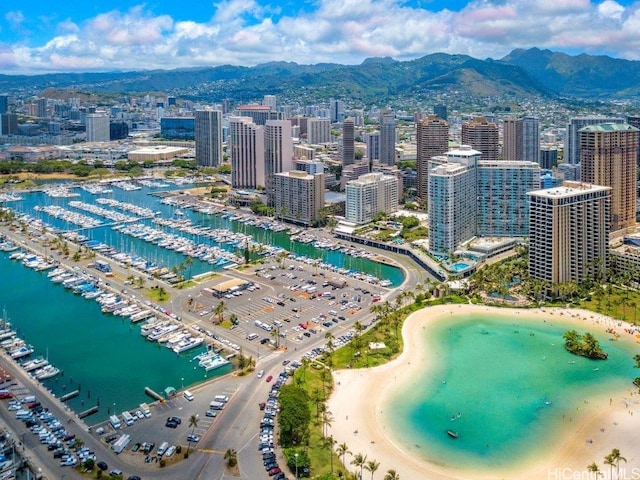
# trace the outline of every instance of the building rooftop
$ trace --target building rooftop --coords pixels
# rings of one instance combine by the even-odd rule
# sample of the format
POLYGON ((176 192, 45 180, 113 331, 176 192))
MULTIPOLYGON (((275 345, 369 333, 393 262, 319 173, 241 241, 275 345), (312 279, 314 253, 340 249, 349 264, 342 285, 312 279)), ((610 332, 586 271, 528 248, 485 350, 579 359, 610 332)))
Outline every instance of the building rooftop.
POLYGON ((616 132, 614 131, 622 132, 626 132, 639 131, 637 127, 624 123, 618 123, 609 122, 586 126, 580 129, 579 132, 616 132))
POLYGON ((590 184, 577 182, 566 182, 561 186, 528 192, 528 195, 532 195, 551 198, 570 197, 580 193, 610 191, 611 187, 590 184))

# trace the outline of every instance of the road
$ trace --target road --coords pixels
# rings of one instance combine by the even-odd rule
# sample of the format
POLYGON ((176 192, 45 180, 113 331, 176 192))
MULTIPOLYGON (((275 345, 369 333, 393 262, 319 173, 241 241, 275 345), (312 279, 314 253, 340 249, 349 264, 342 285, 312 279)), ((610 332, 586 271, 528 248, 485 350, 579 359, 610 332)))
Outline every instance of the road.
MULTIPOLYGON (((266 400, 271 385, 253 374, 243 377, 231 374, 191 389, 195 396, 194 401, 189 402, 180 395, 164 404, 153 405, 153 418, 141 420, 125 430, 132 435, 132 443, 150 440, 165 439, 173 444, 186 444, 186 435, 192 431, 187 427, 190 415, 200 415, 196 432, 202 437, 189 458, 162 469, 155 463, 143 463, 139 454, 115 455, 99 435, 92 431, 59 401, 38 385, 10 360, 5 359, 5 363, 18 382, 37 395, 42 404, 61 420, 66 419, 65 428, 80 437, 84 443, 112 468, 121 469, 126 475, 137 474, 143 478, 166 479, 184 478, 195 479, 225 479, 224 452, 228 449, 236 449, 242 476, 254 479, 267 478, 257 447, 257 439, 261 414, 257 404, 266 400), (214 419, 205 416, 209 403, 217 393, 231 397, 227 407, 214 419), (183 421, 177 430, 171 431, 164 426, 166 418, 173 415, 180 416, 183 421)), ((295 304, 302 314, 292 325, 299 321, 310 322, 312 316, 330 307, 326 301, 297 296, 289 289, 296 281, 284 276, 288 269, 277 268, 274 260, 267 263, 278 275, 274 281, 268 281, 255 275, 254 269, 243 272, 233 271, 230 276, 246 279, 260 286, 260 290, 252 293, 252 300, 246 296, 228 299, 228 315, 236 310, 241 321, 240 327, 234 330, 224 330, 218 327, 216 332, 242 348, 243 352, 259 358, 256 370, 265 370, 265 376, 278 374, 282 369, 282 360, 299 360, 305 352, 325 344, 324 331, 299 341, 292 332, 287 332, 285 341, 288 348, 275 351, 245 338, 248 332, 259 331, 252 323, 262 314, 268 319, 291 317, 292 302, 277 310, 263 311, 262 307, 254 309, 259 297, 269 296, 275 298, 282 294, 299 299, 295 304)), ((0 416, 18 438, 23 438, 27 454, 42 471, 45 478, 82 478, 71 470, 61 466, 31 432, 5 408, 0 406, 0 416)), ((199 289, 183 290, 171 289, 172 299, 166 308, 180 316, 184 324, 211 328, 210 317, 202 318, 196 312, 184 310, 189 296, 200 296, 199 289)), ((411 289, 430 277, 404 257, 384 252, 405 270, 406 277, 401 289, 411 289)), ((350 329, 355 322, 367 323, 373 316, 368 312, 371 301, 368 297, 361 309, 352 312, 332 330, 335 336, 350 329)), ((93 269, 91 273, 100 277, 116 291, 127 289, 129 294, 137 295, 124 281, 133 272, 118 265, 114 265, 115 276, 107 278, 93 269)), ((32 238, 11 231, 10 236, 29 248, 44 254, 44 247, 32 238)), ((366 287, 366 282, 349 281, 351 286, 344 290, 336 290, 337 294, 344 293, 351 297, 366 287)), ((392 302, 400 289, 381 291, 383 300, 392 302)), ((211 298, 198 297, 198 302, 207 302, 210 309, 220 300, 211 298)), ((299 273, 298 267, 305 267, 295 262, 287 261, 299 273)), ((311 272, 305 272, 306 278, 312 278, 311 272)), ((79 268, 86 267, 87 260, 79 268)))

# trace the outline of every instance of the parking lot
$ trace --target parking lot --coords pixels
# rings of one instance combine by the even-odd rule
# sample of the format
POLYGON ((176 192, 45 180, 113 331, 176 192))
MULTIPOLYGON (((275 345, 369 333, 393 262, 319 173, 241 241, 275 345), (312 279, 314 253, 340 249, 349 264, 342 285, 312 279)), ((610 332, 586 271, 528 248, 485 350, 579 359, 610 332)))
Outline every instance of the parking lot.
POLYGON ((213 313, 220 302, 224 302, 225 319, 234 316, 239 320, 229 331, 221 331, 217 335, 222 342, 230 346, 238 339, 248 340, 254 344, 258 355, 266 353, 267 348, 281 345, 290 348, 303 347, 312 337, 326 334, 329 330, 336 338, 350 328, 351 322, 367 313, 373 303, 379 299, 384 289, 356 279, 348 278, 344 287, 330 284, 333 275, 312 273, 312 267, 302 262, 289 259, 284 269, 272 262, 243 271, 249 283, 248 288, 225 294, 220 298, 203 294, 198 296, 196 316, 211 321, 215 317, 213 313))

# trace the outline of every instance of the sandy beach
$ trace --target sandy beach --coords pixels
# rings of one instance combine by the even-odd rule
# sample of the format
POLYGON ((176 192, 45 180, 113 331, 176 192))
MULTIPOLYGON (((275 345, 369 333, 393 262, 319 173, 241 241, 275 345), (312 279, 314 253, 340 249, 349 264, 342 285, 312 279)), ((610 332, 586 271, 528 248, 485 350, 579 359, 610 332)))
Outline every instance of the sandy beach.
MULTIPOLYGON (((586 310, 553 308, 531 309, 511 309, 469 305, 445 305, 426 308, 411 315, 404 324, 403 333, 405 348, 402 354, 390 363, 370 369, 344 370, 334 372, 335 390, 329 401, 328 407, 335 419, 331 427, 331 433, 337 444, 346 443, 350 452, 367 455, 368 460, 374 459, 381 463, 377 475, 381 478, 390 469, 395 469, 402 480, 425 479, 493 479, 497 478, 530 479, 587 479, 596 477, 587 471, 587 466, 595 461, 605 476, 600 478, 609 479, 609 468, 603 464, 603 458, 617 447, 628 462, 620 462, 620 479, 640 478, 640 454, 638 447, 640 433, 640 396, 629 380, 629 388, 623 391, 611 392, 603 398, 592 397, 585 405, 566 425, 562 438, 550 439, 549 446, 536 456, 524 459, 516 467, 499 471, 475 471, 434 464, 407 454, 388 436, 382 411, 394 382, 403 383, 414 374, 414 367, 434 364, 434 358, 422 348, 419 339, 421 330, 442 321, 455 319, 454 314, 490 314, 492 318, 510 320, 520 317, 524 320, 553 322, 554 319, 575 326, 576 330, 602 331, 613 328, 620 334, 620 341, 640 346, 636 343, 637 337, 625 331, 633 326, 586 310)), ((349 464, 353 456, 347 455, 345 460, 349 471, 356 471, 356 467, 349 464)))

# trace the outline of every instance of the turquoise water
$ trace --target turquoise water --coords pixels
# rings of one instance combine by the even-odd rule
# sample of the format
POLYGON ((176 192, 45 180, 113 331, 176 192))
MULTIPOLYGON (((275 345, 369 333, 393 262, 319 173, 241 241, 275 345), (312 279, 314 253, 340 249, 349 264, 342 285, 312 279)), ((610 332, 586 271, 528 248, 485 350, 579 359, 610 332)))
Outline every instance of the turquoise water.
MULTIPOLYGON (((401 269, 364 258, 356 258, 337 251, 317 249, 313 245, 292 241, 287 232, 275 232, 225 218, 220 215, 210 215, 185 209, 183 218, 189 218, 196 224, 219 228, 251 235, 255 241, 284 248, 298 255, 321 260, 334 266, 374 275, 379 278, 389 280, 392 287, 397 287, 404 281, 404 275, 401 269)), ((79 193, 81 197, 65 198, 51 198, 41 192, 23 193, 24 201, 13 202, 10 206, 20 213, 27 213, 55 227, 64 230, 73 229, 77 227, 33 209, 37 205, 55 205, 74 211, 78 211, 68 205, 69 200, 78 200, 88 203, 99 197, 107 197, 160 211, 163 217, 172 217, 176 207, 160 203, 160 198, 150 194, 157 190, 146 187, 133 191, 124 191, 114 187, 111 195, 93 195, 78 188, 72 191, 79 193)), ((94 240, 106 243, 122 251, 130 252, 155 262, 170 269, 185 261, 185 256, 172 250, 162 248, 113 230, 107 226, 90 229, 83 229, 79 231, 94 240)), ((193 264, 184 274, 193 276, 209 271, 222 269, 194 258, 193 264)), ((208 238, 194 236, 181 232, 165 229, 168 233, 175 233, 199 242, 216 245, 214 241, 208 238)), ((80 212, 87 216, 109 222, 105 219, 83 211, 80 212)), ((151 220, 142 220, 138 222, 151 226, 151 220)), ((222 245, 223 248, 234 251, 230 245, 222 245)))
POLYGON ((558 428, 570 428, 569 419, 578 414, 586 399, 631 387, 631 381, 635 376, 632 348, 596 335, 610 357, 605 361, 595 361, 572 355, 564 350, 562 335, 568 328, 559 323, 527 322, 527 326, 493 320, 482 316, 464 316, 462 321, 442 323, 424 332, 424 347, 433 350, 439 364, 433 371, 418 373, 407 386, 398 388, 391 400, 394 415, 387 422, 396 438, 412 455, 421 456, 434 463, 462 467, 475 466, 498 467, 517 462, 533 450, 539 450, 552 443, 558 428), (447 430, 456 431, 458 439, 448 437, 447 430))
POLYGON ((42 383, 59 397, 78 388, 81 394, 66 403, 75 411, 79 412, 99 404, 99 412, 85 419, 90 424, 107 419, 109 412, 135 408, 140 402, 152 401, 144 392, 145 386, 159 392, 170 386, 177 388, 186 387, 212 377, 230 371, 231 366, 207 373, 189 360, 199 352, 194 350, 179 357, 167 348, 145 340, 139 333, 140 327, 123 318, 102 313, 98 304, 92 300, 87 300, 49 281, 45 272, 36 272, 2 254, 0 260, 0 307, 4 307, 10 320, 22 338, 35 347, 36 353, 48 357, 52 364, 63 370, 61 374, 42 383))
POLYGON ((467 269, 469 266, 469 264, 461 262, 459 262, 446 267, 451 271, 458 272, 467 269))

